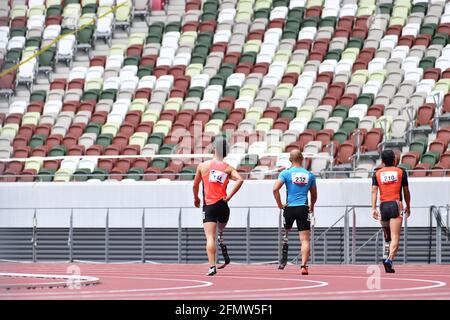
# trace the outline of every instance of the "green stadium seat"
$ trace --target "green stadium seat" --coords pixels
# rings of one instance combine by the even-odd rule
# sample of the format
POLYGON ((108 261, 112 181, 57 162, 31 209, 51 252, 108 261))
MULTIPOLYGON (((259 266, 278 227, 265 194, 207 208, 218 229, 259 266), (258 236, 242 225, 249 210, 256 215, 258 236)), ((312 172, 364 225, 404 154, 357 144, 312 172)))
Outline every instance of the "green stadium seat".
POLYGON ((98 123, 91 122, 86 126, 85 133, 94 133, 98 136, 101 132, 102 125, 98 123))
POLYGON ((297 108, 293 107, 285 107, 280 113, 280 118, 288 118, 291 122, 297 115, 297 108))
POLYGON ((424 154, 423 155, 421 161, 423 163, 428 163, 431 165, 429 166, 434 166, 439 160, 439 154, 435 152, 429 151, 424 154))
POLYGON ((343 106, 337 106, 333 111, 332 116, 335 117, 340 117, 344 119, 346 119, 348 117, 349 109, 347 107, 343 106))
POLYGON ((151 163, 151 167, 161 168, 159 169, 163 170, 168 166, 169 160, 170 159, 164 158, 154 158, 151 163))
POLYGON ((374 95, 370 93, 365 93, 367 94, 362 94, 358 97, 357 102, 357 104, 365 104, 369 106, 373 105, 374 95))
POLYGON ((45 135, 41 135, 37 134, 39 135, 33 135, 30 140, 29 145, 31 148, 32 149, 33 149, 39 146, 44 145, 47 137, 45 135))
POLYGON ((194 180, 196 172, 196 169, 191 167, 184 167, 180 172, 179 180, 194 180))
POLYGON ((107 179, 108 177, 108 172, 106 169, 100 168, 95 168, 92 173, 89 177, 89 180, 94 179, 100 180, 103 181, 107 179))
POLYGON ((144 173, 144 169, 142 168, 132 167, 134 168, 130 168, 127 173, 128 174, 127 178, 129 179, 133 179, 137 181, 143 180, 142 179, 144 173))
POLYGON ((43 182, 49 182, 53 181, 55 170, 42 168, 39 172, 37 177, 36 180, 36 181, 43 182))
POLYGON ((43 90, 37 90, 32 92, 30 98, 30 102, 41 101, 45 102, 47 94, 47 92, 43 90))
POLYGON ((73 180, 76 181, 87 181, 89 178, 89 176, 91 173, 89 169, 78 169, 74 172, 73 176, 73 180))
POLYGON ((181 29, 181 23, 176 21, 172 21, 167 24, 164 31, 165 33, 170 32, 179 32, 181 29))
POLYGON ((359 122, 359 118, 348 118, 344 120, 340 129, 345 131, 349 134, 358 127, 359 122))
POLYGON ((96 140, 96 144, 100 145, 104 147, 106 147, 112 144, 112 140, 113 138, 112 134, 99 134, 96 140))
POLYGON ((419 152, 419 155, 422 156, 425 152, 427 148, 427 141, 421 140, 415 140, 417 141, 413 141, 409 146, 410 151, 415 151, 419 152))
POLYGON ((341 144, 348 140, 349 135, 347 131, 345 130, 339 129, 338 131, 334 133, 333 137, 333 141, 337 141, 341 144))
POLYGON ((322 118, 313 118, 312 120, 308 122, 307 129, 310 129, 314 130, 319 131, 323 129, 325 120, 322 118))
POLYGON ((62 145, 56 145, 49 151, 48 156, 51 157, 58 157, 65 156, 66 154, 66 146, 62 145))
POLYGON ((174 154, 176 149, 177 145, 173 144, 164 144, 160 147, 159 152, 162 155, 167 155, 174 154))

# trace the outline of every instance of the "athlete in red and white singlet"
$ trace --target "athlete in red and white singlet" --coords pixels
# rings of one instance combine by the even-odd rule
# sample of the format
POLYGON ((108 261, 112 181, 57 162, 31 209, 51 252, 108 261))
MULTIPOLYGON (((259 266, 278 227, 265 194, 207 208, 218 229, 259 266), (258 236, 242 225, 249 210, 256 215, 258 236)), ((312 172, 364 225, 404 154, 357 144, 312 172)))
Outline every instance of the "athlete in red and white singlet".
MULTIPOLYGON (((229 182, 228 165, 224 162, 215 160, 211 160, 209 163, 209 169, 202 173, 203 191, 204 204, 208 205, 212 205, 218 202, 223 199, 227 196, 226 190, 229 182)), ((207 167, 207 162, 205 162, 204 166, 207 167)))
POLYGON ((204 230, 207 242, 206 247, 210 268, 207 275, 212 275, 216 274, 216 232, 217 224, 219 224, 219 234, 218 241, 224 257, 224 264, 218 269, 222 268, 230 262, 226 246, 223 241, 223 231, 229 219, 230 211, 228 204, 230 200, 243 184, 243 180, 236 170, 223 161, 227 149, 226 142, 227 141, 220 137, 215 139, 214 144, 214 156, 213 160, 206 161, 198 165, 193 187, 194 201, 195 207, 200 208, 200 197, 198 196, 200 183, 203 185, 203 222, 204 230), (227 196, 227 187, 230 179, 236 181, 231 192, 227 196))

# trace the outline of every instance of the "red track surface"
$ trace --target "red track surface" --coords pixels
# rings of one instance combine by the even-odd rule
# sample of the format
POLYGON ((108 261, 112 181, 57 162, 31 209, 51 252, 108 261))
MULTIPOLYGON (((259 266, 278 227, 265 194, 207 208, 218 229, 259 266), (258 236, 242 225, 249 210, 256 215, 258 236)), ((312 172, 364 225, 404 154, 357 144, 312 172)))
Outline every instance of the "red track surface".
MULTIPOLYGON (((301 276, 296 266, 288 265, 285 270, 280 271, 273 265, 247 265, 231 264, 212 277, 205 276, 207 265, 116 264, 77 264, 83 276, 91 276, 100 278, 100 283, 92 286, 83 286, 79 289, 60 288, 12 289, 0 289, 0 300, 11 299, 160 299, 170 300, 247 299, 253 300, 264 299, 442 299, 450 299, 450 265, 396 265, 396 274, 386 274, 380 269, 379 278, 373 271, 375 266, 349 265, 316 265, 310 267, 310 276, 301 276), (381 285, 374 289, 369 289, 378 283, 381 285)), ((43 274, 66 275, 69 264, 39 263, 32 264, 0 263, 0 272, 43 274)), ((9 278, 0 276, 0 285, 23 282, 21 280, 14 282, 9 278)))

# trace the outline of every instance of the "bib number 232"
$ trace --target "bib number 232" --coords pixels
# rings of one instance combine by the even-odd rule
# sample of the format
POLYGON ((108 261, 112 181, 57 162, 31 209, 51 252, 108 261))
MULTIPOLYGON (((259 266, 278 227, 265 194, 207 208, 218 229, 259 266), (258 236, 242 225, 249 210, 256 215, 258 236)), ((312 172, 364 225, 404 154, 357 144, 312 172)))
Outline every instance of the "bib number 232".
POLYGON ((223 184, 225 182, 227 175, 227 173, 217 170, 211 170, 209 176, 209 182, 214 182, 223 184))
POLYGON ((300 185, 307 185, 309 181, 309 175, 304 173, 292 173, 291 179, 292 177, 292 183, 300 185))

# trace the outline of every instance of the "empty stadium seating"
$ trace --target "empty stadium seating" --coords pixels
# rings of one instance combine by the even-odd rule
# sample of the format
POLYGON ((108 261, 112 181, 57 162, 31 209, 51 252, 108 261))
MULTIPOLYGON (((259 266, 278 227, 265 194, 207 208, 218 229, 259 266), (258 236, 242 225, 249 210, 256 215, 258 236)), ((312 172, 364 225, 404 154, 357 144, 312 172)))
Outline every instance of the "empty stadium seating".
POLYGON ((6 111, 0 114, 0 158, 30 158, 26 161, 0 162, 1 181, 85 181, 90 179, 181 180, 192 179, 200 158, 170 158, 174 154, 211 153, 211 143, 216 135, 225 135, 230 141, 230 152, 226 160, 248 179, 274 178, 279 170, 289 165, 285 153, 299 147, 307 157, 306 166, 318 174, 333 170, 353 173, 340 176, 369 177, 371 171, 380 165, 380 151, 385 148, 395 149, 401 165, 414 176, 450 176, 450 5, 444 1, 368 0, 190 0, 173 12, 160 10, 172 2, 140 0, 11 0, 2 2, 0 9, 0 93, 8 103, 6 111), (57 157, 70 156, 60 160, 37 161, 31 157, 57 157), (68 74, 62 75, 55 71, 61 64, 68 67, 68 74), (133 21, 147 21, 144 29, 133 27, 133 21), (48 85, 37 84, 40 75, 48 78, 48 85), (82 156, 131 156, 93 159, 82 156), (87 55, 89 59, 77 62, 79 55, 87 55), (108 50, 95 49, 104 43, 108 50))

